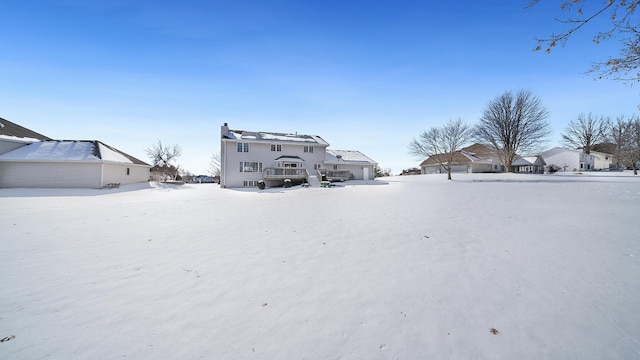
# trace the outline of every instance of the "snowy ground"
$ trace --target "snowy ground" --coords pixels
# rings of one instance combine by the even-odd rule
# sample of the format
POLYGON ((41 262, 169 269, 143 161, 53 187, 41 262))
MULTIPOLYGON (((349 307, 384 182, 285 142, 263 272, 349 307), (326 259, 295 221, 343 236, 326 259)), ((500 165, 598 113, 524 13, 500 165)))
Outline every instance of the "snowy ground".
POLYGON ((450 183, 441 175, 393 177, 330 188, 247 190, 220 189, 214 183, 165 188, 153 183, 110 190, 0 189, 0 340, 0 359, 431 359, 638 359, 640 353, 640 178, 625 173, 575 175, 456 174, 450 183))

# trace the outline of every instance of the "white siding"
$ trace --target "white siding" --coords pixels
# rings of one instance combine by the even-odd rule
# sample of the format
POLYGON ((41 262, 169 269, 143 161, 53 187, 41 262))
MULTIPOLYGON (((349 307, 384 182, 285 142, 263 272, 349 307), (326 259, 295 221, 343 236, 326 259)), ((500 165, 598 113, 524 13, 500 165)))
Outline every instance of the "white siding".
POLYGON ((325 158, 325 154, 326 146, 322 145, 308 143, 280 142, 270 142, 266 141, 254 142, 245 140, 229 139, 222 139, 221 158, 221 186, 226 187, 242 187, 244 182, 248 180, 253 181, 261 180, 263 176, 262 172, 239 172, 240 162, 261 162, 263 169, 274 167, 276 163, 276 159, 282 156, 296 156, 304 160, 304 164, 309 174, 314 173, 314 164, 323 162, 325 158), (249 143, 249 152, 237 152, 237 143, 249 143), (271 144, 281 144, 281 151, 271 151, 271 144), (304 152, 304 146, 314 146, 313 153, 308 152, 304 152))
POLYGON ((97 162, 78 162, 74 163, 56 162, 0 162, 0 187, 5 188, 12 188, 19 187, 34 188, 38 187, 47 188, 73 188, 77 187, 88 188, 98 188, 102 187, 101 180, 101 164, 97 162))
POLYGON ((594 156, 594 169, 599 170, 608 170, 613 163, 614 163, 614 159, 613 155, 610 154, 595 152, 590 153, 594 156))
POLYGON ((110 183, 128 184, 148 181, 149 175, 149 167, 144 165, 95 162, 25 162, 3 161, 0 165, 0 188, 100 188, 110 183), (129 168, 129 176, 125 170, 129 168))
POLYGON ((353 180, 364 180, 364 168, 369 168, 368 173, 369 179, 373 179, 375 173, 374 170, 374 165, 351 164, 345 163, 339 164, 327 164, 326 167, 328 170, 349 171, 353 174, 353 180))
POLYGON ((118 183, 122 185, 134 183, 145 182, 149 180, 149 176, 150 174, 148 166, 140 165, 117 163, 104 163, 103 172, 103 186, 112 183, 118 183), (129 174, 127 174, 127 169, 129 169, 129 174))
POLYGON ((585 154, 580 151, 570 150, 559 148, 553 148, 542 153, 541 155, 548 167, 549 166, 554 165, 559 167, 561 171, 586 171, 594 169, 594 156, 585 154))

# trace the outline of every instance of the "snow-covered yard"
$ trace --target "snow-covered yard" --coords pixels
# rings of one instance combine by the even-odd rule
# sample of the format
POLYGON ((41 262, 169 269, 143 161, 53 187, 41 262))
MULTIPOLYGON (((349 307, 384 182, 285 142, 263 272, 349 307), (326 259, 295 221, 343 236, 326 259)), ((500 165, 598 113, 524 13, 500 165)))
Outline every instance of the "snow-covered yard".
POLYGON ((109 190, 29 189, 0 189, 0 359, 424 359, 640 359, 640 178, 623 173, 578 175, 456 174, 450 183, 441 175, 393 177, 367 182, 346 183, 343 187, 252 190, 219 189, 214 183, 164 187, 152 183, 109 190))

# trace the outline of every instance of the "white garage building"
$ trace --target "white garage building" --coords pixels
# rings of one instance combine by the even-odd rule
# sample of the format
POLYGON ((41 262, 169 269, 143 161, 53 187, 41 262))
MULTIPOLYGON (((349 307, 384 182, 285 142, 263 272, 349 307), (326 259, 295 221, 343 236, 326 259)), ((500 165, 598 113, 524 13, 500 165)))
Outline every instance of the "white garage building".
POLYGON ((150 166, 143 162, 99 141, 46 140, 31 143, 0 155, 0 188, 13 188, 17 187, 26 188, 101 188, 148 181, 150 166))

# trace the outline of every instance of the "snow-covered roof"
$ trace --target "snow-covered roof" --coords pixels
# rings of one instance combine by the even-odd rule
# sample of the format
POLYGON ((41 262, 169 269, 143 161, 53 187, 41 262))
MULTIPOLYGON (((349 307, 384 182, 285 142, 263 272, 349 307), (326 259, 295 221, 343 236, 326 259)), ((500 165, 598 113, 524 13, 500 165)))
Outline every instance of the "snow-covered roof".
POLYGON ((359 151, 349 150, 336 150, 326 149, 325 163, 330 164, 347 163, 369 165, 376 165, 377 163, 359 151))
POLYGON ((4 140, 8 141, 24 143, 30 143, 42 140, 50 140, 50 138, 14 123, 11 122, 3 118, 0 118, 0 140, 4 140))
POLYGON ((1 155, 0 156, 0 161, 57 161, 110 162, 149 165, 99 141, 71 140, 47 140, 32 143, 1 155))
POLYGON ((461 150, 460 153, 468 159, 469 159, 471 163, 486 164, 493 164, 492 159, 486 159, 476 156, 475 153, 472 153, 461 150))
POLYGON ((22 143, 26 144, 38 141, 40 141, 40 139, 25 137, 18 137, 7 135, 0 135, 0 141, 5 141, 18 143, 22 143))
POLYGON ((561 154, 580 154, 584 152, 581 150, 579 150, 567 149, 559 147, 555 147, 545 151, 540 155, 544 157, 547 156, 561 154))
POLYGON ((324 146, 328 146, 329 144, 319 136, 315 135, 309 135, 285 133, 267 132, 257 132, 241 130, 230 130, 222 135, 223 138, 249 141, 256 142, 295 142, 312 144, 324 146))
POLYGON ((512 165, 515 166, 521 166, 542 165, 546 165, 546 163, 541 156, 527 156, 523 157, 520 157, 513 161, 512 165))

